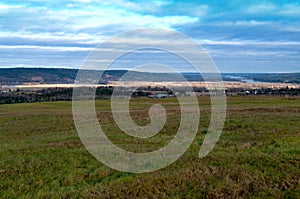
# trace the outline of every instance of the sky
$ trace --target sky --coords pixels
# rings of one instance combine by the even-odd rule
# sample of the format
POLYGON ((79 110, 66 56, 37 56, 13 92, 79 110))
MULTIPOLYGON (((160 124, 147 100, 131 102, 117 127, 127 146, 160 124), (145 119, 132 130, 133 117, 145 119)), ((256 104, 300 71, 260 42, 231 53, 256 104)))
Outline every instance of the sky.
MULTIPOLYGON (((119 33, 139 28, 164 28, 178 31, 188 36, 204 48, 209 54, 221 72, 300 72, 300 0, 278 0, 250 0, 246 1, 236 0, 205 0, 197 1, 157 0, 151 1, 147 0, 54 0, 50 1, 44 0, 0 0, 0 68, 19 67, 79 68, 87 56, 100 43, 119 33)), ((184 71, 180 65, 176 65, 173 60, 172 64, 184 71)), ((125 65, 119 67, 131 68, 125 65)))

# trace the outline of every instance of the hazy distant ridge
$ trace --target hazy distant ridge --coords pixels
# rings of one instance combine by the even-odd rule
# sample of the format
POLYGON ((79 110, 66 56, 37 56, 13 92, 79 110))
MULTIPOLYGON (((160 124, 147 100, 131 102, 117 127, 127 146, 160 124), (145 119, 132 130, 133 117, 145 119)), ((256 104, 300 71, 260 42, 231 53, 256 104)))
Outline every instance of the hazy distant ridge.
MULTIPOLYGON (((5 68, 0 70, 0 85, 14 85, 30 83, 45 84, 72 84, 76 78, 78 70, 76 69, 68 69, 34 68, 5 68)), ((119 70, 104 71, 101 81, 103 83, 110 81, 117 81, 127 72, 130 76, 130 80, 135 81, 143 81, 147 80, 156 81, 180 81, 177 74, 157 73, 149 73, 133 71, 119 70)), ((227 73, 222 75, 224 81, 242 81, 238 78, 231 78, 234 77, 241 77, 245 79, 251 79, 255 81, 266 82, 294 83, 300 83, 300 73, 278 74, 235 74, 227 73)), ((189 81, 204 81, 200 74, 193 73, 183 73, 183 76, 189 81)), ((217 79, 214 74, 207 75, 209 81, 216 81, 217 79)), ((93 71, 89 71, 87 72, 93 73, 93 71)))

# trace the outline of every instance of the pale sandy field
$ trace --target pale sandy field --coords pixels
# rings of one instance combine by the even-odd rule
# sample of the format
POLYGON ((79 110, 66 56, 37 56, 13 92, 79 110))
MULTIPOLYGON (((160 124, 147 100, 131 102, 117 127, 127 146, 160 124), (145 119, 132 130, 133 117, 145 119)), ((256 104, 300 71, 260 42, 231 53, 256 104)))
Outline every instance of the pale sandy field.
POLYGON ((153 82, 133 81, 112 81, 107 84, 101 84, 95 85, 97 84, 40 84, 16 85, 15 88, 25 89, 26 88, 62 88, 83 87, 81 86, 90 87, 100 87, 111 86, 118 87, 116 86, 129 87, 134 87, 149 86, 153 87, 157 86, 174 87, 180 87, 191 86, 195 87, 218 88, 223 84, 225 88, 244 88, 246 89, 271 88, 275 89, 288 87, 291 88, 300 88, 300 84, 280 83, 273 83, 257 82, 253 83, 239 82, 153 82))

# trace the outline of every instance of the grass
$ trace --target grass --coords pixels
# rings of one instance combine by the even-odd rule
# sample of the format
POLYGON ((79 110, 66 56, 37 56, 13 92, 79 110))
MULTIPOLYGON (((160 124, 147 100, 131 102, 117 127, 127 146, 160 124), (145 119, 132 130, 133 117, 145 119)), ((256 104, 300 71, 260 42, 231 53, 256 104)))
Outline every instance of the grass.
MULTIPOLYGON (((0 106, 0 198, 6 198, 93 198, 227 198, 300 198, 300 133, 299 129, 300 117, 300 98, 264 97, 234 97, 228 98, 228 105, 227 118, 224 130, 218 143, 210 154, 205 158, 199 159, 198 154, 210 120, 210 108, 209 98, 201 97, 199 101, 201 112, 201 119, 198 134, 191 147, 178 161, 163 169, 152 173, 142 174, 133 174, 116 171, 107 167, 100 163, 91 155, 87 151, 81 143, 73 123, 71 102, 57 102, 4 105, 0 106)), ((98 118, 109 138, 116 144, 127 150, 138 152, 152 151, 168 143, 174 137, 180 121, 177 100, 171 98, 167 99, 131 99, 131 115, 138 124, 146 124, 150 122, 147 114, 149 106, 155 103, 159 103, 165 106, 168 112, 168 118, 165 128, 157 135, 149 139, 137 139, 123 134, 113 121, 109 101, 96 101, 98 118)))

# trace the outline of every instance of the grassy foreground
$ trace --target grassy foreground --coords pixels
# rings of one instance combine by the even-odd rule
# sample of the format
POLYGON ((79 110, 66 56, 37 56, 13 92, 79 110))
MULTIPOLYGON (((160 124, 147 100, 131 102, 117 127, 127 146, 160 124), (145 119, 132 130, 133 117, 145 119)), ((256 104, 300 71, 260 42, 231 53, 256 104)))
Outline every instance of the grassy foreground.
MULTIPOLYGON (((0 198, 20 197, 29 198, 92 198, 233 198, 300 198, 300 127, 300 98, 260 97, 236 97, 228 98, 228 107, 226 124, 220 140, 211 153, 205 158, 199 159, 198 154, 209 123, 210 113, 209 98, 198 98, 201 110, 201 118, 199 132, 190 149, 177 161, 171 165, 159 171, 145 174, 132 174, 116 171, 107 167, 100 163, 91 155, 87 151, 81 143, 74 126, 72 115, 71 102, 57 102, 24 104, 0 105, 0 198)), ((147 114, 148 107, 154 103, 159 103, 165 106, 169 116, 164 129, 157 135, 149 139, 135 139, 121 133, 113 121, 110 111, 110 101, 96 101, 98 118, 104 130, 113 142, 127 150, 138 152, 152 151, 166 144, 174 137, 180 121, 178 108, 176 99, 134 99, 131 103, 131 115, 138 124, 146 124, 150 121, 147 114)))

